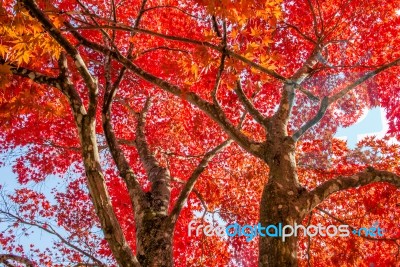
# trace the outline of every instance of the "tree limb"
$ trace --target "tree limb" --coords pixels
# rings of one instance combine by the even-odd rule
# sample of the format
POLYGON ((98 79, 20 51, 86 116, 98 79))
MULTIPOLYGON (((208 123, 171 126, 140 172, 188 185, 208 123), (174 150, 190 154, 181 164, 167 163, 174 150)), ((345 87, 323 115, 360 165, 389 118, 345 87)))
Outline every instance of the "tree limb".
POLYGON ((393 61, 389 63, 385 64, 378 68, 374 70, 367 73, 353 82, 337 93, 330 97, 329 101, 329 105, 330 104, 336 101, 341 98, 345 95, 350 91, 362 83, 369 79, 386 70, 392 67, 397 66, 400 64, 400 58, 398 58, 393 61))
POLYGON ((293 29, 301 36, 306 40, 308 40, 310 42, 314 44, 316 44, 316 41, 314 40, 310 37, 301 32, 299 28, 296 26, 288 23, 284 23, 288 28, 292 28, 293 29))
MULTIPOLYGON (((259 144, 250 139, 233 125, 229 121, 224 113, 219 107, 208 102, 201 98, 195 93, 182 90, 181 88, 147 72, 133 63, 129 58, 125 57, 117 51, 112 51, 106 47, 90 41, 84 37, 74 29, 71 29, 71 33, 80 41, 82 45, 104 54, 109 54, 114 59, 119 62, 128 69, 143 79, 170 93, 188 101, 203 111, 213 120, 220 125, 223 130, 245 150, 251 154, 262 158, 262 150, 259 144)), ((231 52, 225 51, 229 54, 231 52)))
POLYGON ((98 91, 97 80, 93 78, 88 69, 84 61, 78 51, 62 34, 53 24, 33 0, 19 0, 23 5, 29 12, 31 16, 37 19, 53 39, 58 42, 73 59, 77 68, 85 83, 89 90, 89 103, 88 114, 91 118, 95 115, 97 103, 98 91))
POLYGON ((14 261, 25 265, 27 267, 33 267, 37 265, 35 263, 30 260, 24 257, 15 255, 13 254, 0 254, 0 263, 7 264, 10 266, 15 266, 8 263, 9 259, 10 261, 14 261))
POLYGON ((111 110, 113 100, 120 82, 124 73, 125 72, 121 70, 117 79, 113 85, 111 81, 111 58, 106 54, 105 71, 105 77, 106 81, 102 112, 102 125, 108 147, 119 172, 121 177, 123 178, 127 186, 130 197, 135 214, 144 204, 145 200, 144 193, 131 168, 121 148, 117 139, 112 125, 111 110))
POLYGON ((329 105, 329 99, 328 97, 324 97, 321 102, 320 107, 316 115, 302 126, 300 129, 293 134, 292 138, 296 141, 308 130, 318 123, 323 117, 329 105))
POLYGON ((241 101, 245 108, 249 113, 260 125, 265 126, 267 118, 264 117, 254 106, 251 102, 250 100, 245 94, 242 89, 240 80, 238 80, 235 89, 235 91, 240 101, 241 101))
MULTIPOLYGON (((395 242, 399 239, 393 238, 387 238, 379 237, 381 238, 372 237, 368 235, 364 235, 366 234, 361 232, 359 236, 365 239, 373 241, 389 241, 393 242, 398 246, 400 245, 395 242)), ((316 207, 317 210, 335 220, 341 223, 341 224, 348 225, 351 230, 356 230, 358 229, 350 225, 345 221, 333 215, 325 210, 322 209, 318 207, 316 207)))
POLYGON ((212 96, 213 102, 215 105, 219 105, 218 102, 217 98, 217 94, 221 80, 223 71, 224 71, 224 66, 226 55, 224 52, 221 56, 221 59, 217 74, 216 81, 214 85, 213 91, 212 92, 212 96))
POLYGON ((215 155, 221 151, 230 144, 233 140, 227 140, 222 143, 213 149, 206 153, 191 175, 187 182, 185 183, 184 187, 179 195, 177 200, 170 214, 168 219, 170 224, 175 224, 176 221, 180 213, 195 185, 198 179, 209 163, 215 156, 215 155))
MULTIPOLYGON (((124 25, 115 26, 105 25, 95 26, 73 27, 67 27, 66 31, 77 32, 75 31, 80 30, 105 29, 112 29, 131 32, 136 32, 146 34, 168 40, 181 42, 193 44, 207 47, 216 51, 222 52, 224 51, 223 47, 215 45, 209 42, 205 41, 201 41, 183 37, 168 35, 141 28, 135 28, 124 25)), ((288 81, 286 78, 272 70, 266 68, 232 51, 233 50, 225 49, 226 53, 233 58, 235 58, 243 62, 260 71, 269 75, 274 78, 284 82, 288 81)), ((101 45, 97 45, 97 47, 101 47, 101 45)))
POLYGON ((340 176, 334 179, 329 180, 325 182, 309 192, 305 192, 302 197, 302 201, 305 201, 307 208, 306 214, 307 213, 312 210, 326 199, 333 193, 348 189, 367 185, 376 182, 385 182, 390 183, 400 188, 400 177, 392 172, 376 170, 371 167, 369 167, 364 171, 351 176, 340 176))
MULTIPOLYGON (((132 267, 136 267, 141 266, 127 243, 119 222, 113 209, 106 185, 103 173, 101 168, 96 137, 95 121, 98 93, 97 81, 91 75, 79 53, 75 47, 68 41, 39 8, 33 0, 20 0, 23 5, 29 12, 34 17, 41 23, 43 27, 65 50, 74 60, 76 66, 85 83, 89 90, 89 106, 88 111, 86 111, 78 94, 71 83, 69 82, 67 77, 64 77, 62 88, 66 88, 63 92, 68 98, 72 107, 79 134, 82 147, 82 155, 87 178, 89 191, 105 237, 116 260, 120 265, 132 267), (69 95, 72 92, 73 96, 69 95)), ((65 76, 66 60, 62 54, 59 61, 61 72, 61 76, 65 76)))
POLYGON ((378 68, 365 74, 361 77, 356 80, 337 93, 330 97, 324 97, 321 103, 319 110, 315 116, 309 121, 301 127, 298 131, 293 134, 293 139, 296 141, 308 130, 315 125, 321 120, 327 109, 331 104, 335 102, 342 97, 362 83, 382 72, 392 67, 400 65, 400 58, 399 58, 389 63, 385 64, 378 68))
POLYGON ((43 84, 48 85, 54 87, 60 88, 60 85, 58 77, 54 77, 26 68, 17 66, 13 64, 7 63, 6 63, 5 59, 0 56, 0 65, 7 64, 9 67, 12 74, 15 75, 30 79, 31 80, 39 84, 43 84))
POLYGON ((148 179, 151 183, 151 189, 153 204, 153 208, 158 212, 165 213, 163 214, 167 215, 170 198, 171 188, 170 184, 170 180, 171 180, 169 171, 167 168, 161 167, 151 151, 146 140, 145 130, 146 116, 151 104, 151 99, 147 98, 143 109, 138 116, 138 120, 136 134, 135 144, 142 163, 147 174, 148 179))
POLYGON ((105 264, 104 264, 98 259, 84 250, 71 243, 60 234, 50 225, 46 227, 37 222, 34 221, 30 222, 8 211, 2 210, 0 210, 0 213, 4 214, 6 216, 10 217, 16 221, 17 222, 27 225, 33 226, 38 228, 48 233, 57 237, 62 243, 78 252, 87 257, 95 262, 97 266, 101 266, 105 267, 105 264))

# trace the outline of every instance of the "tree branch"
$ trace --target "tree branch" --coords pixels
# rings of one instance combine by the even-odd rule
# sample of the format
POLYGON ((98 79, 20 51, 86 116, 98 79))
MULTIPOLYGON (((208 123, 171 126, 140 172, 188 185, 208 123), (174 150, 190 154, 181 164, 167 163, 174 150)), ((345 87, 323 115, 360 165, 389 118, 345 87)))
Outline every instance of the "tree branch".
POLYGON ((111 109, 113 100, 120 82, 124 73, 125 72, 121 70, 117 79, 113 85, 111 81, 111 58, 106 54, 105 71, 105 77, 106 81, 104 98, 102 110, 102 125, 108 147, 119 172, 121 177, 123 178, 127 186, 130 197, 135 214, 136 214, 143 205, 146 200, 144 193, 131 168, 120 146, 113 129, 111 118, 111 109))
MULTIPOLYGON (((375 238, 368 235, 364 235, 366 234, 361 232, 359 236, 365 239, 373 241, 389 241, 393 242, 398 246, 400 245, 395 242, 399 239, 393 238, 382 238, 384 237, 379 238, 375 238)), ((356 230, 358 229, 350 225, 345 221, 339 218, 338 218, 325 210, 322 209, 318 207, 316 207, 317 210, 335 220, 341 223, 341 224, 348 225, 351 230, 356 230)))
POLYGON ((169 205, 171 188, 170 187, 170 175, 168 169, 160 166, 158 162, 151 151, 146 140, 145 130, 146 116, 151 104, 151 99, 147 98, 143 109, 138 116, 138 120, 136 134, 136 139, 135 141, 137 150, 149 180, 152 184, 151 191, 156 211, 164 213, 167 215, 169 205))
MULTIPOLYGON (((69 27, 67 22, 66 26, 70 28, 72 34, 80 41, 82 45, 104 54, 109 54, 114 59, 119 62, 125 67, 143 79, 170 93, 188 101, 199 108, 218 124, 219 124, 224 131, 245 150, 251 154, 262 158, 262 150, 259 144, 255 142, 242 133, 233 125, 229 121, 219 107, 208 102, 202 99, 197 95, 195 93, 182 90, 181 88, 151 74, 136 65, 130 60, 117 51, 112 51, 106 47, 90 41, 85 38, 73 28, 69 27)), ((229 54, 231 52, 227 51, 225 52, 229 54)))
POLYGON ((265 126, 266 126, 266 124, 267 118, 262 115, 254 106, 251 102, 249 98, 247 98, 247 97, 243 91, 241 85, 241 81, 239 80, 238 79, 237 84, 235 90, 236 93, 240 101, 241 101, 245 108, 249 113, 260 125, 265 126))
POLYGON ((198 179, 209 163, 215 156, 215 155, 221 151, 230 144, 233 140, 227 140, 222 143, 213 149, 206 153, 196 168, 193 172, 188 180, 185 184, 170 214, 168 219, 170 224, 175 224, 176 221, 180 213, 195 185, 198 179))
POLYGON ((352 83, 347 86, 343 89, 334 95, 329 98, 329 104, 330 104, 336 101, 341 98, 345 95, 350 91, 367 80, 388 69, 392 67, 397 66, 400 64, 400 58, 398 58, 391 62, 383 65, 380 67, 374 70, 367 73, 352 83))
MULTIPOLYGON (((79 134, 82 147, 82 155, 87 178, 89 191, 105 237, 109 245, 118 264, 131 267, 140 265, 137 259, 133 254, 126 240, 120 224, 113 209, 105 182, 103 173, 101 168, 96 137, 95 120, 98 92, 97 81, 93 79, 78 51, 61 33, 38 7, 33 0, 20 0, 32 16, 39 20, 43 27, 66 51, 74 60, 76 66, 85 83, 89 90, 89 107, 87 113, 78 94, 69 81, 67 77, 64 77, 62 88, 64 88, 63 92, 68 98, 72 107, 79 134), (74 96, 69 95, 71 92, 74 96)), ((66 60, 62 54, 59 61, 61 72, 61 76, 65 76, 64 67, 66 70, 66 60)))
POLYGON ((289 120, 290 116, 294 103, 295 99, 295 88, 299 87, 306 78, 310 76, 314 67, 318 62, 318 54, 322 47, 318 42, 314 48, 310 55, 304 63, 292 76, 289 81, 285 82, 278 110, 276 112, 273 117, 273 120, 282 122, 286 125, 289 120))
POLYGON ((4 65, 5 64, 9 67, 12 74, 26 78, 27 78, 39 84, 43 84, 48 85, 54 87, 60 88, 59 80, 58 77, 54 77, 43 74, 39 72, 22 67, 19 67, 13 64, 7 63, 6 63, 5 59, 0 56, 0 65, 4 65))
POLYGON ((293 134, 292 138, 296 141, 308 130, 318 123, 323 117, 329 105, 329 98, 325 96, 321 102, 320 107, 316 115, 302 126, 300 129, 293 134))
POLYGON ((0 254, 0 263, 7 264, 10 266, 15 266, 7 262, 10 261, 14 261, 23 264, 28 267, 33 267, 37 265, 35 263, 30 260, 24 257, 15 255, 13 254, 0 254))
MULTIPOLYGON (((135 28, 124 25, 115 26, 105 25, 97 26, 73 27, 67 27, 66 31, 77 32, 75 31, 80 30, 105 29, 112 29, 131 32, 136 32, 146 34, 168 40, 181 42, 188 43, 196 45, 204 46, 220 52, 226 51, 227 55, 228 55, 241 61, 260 71, 269 75, 274 78, 284 82, 288 81, 286 78, 272 70, 266 68, 228 49, 224 50, 223 47, 215 45, 209 42, 203 41, 195 40, 188 38, 168 35, 140 28, 135 28)), ((97 45, 98 49, 102 45, 97 45)), ((94 49, 94 46, 89 48, 94 49)))
POLYGON ((288 28, 292 28, 293 29, 301 36, 306 40, 307 40, 312 43, 314 44, 318 43, 310 37, 301 32, 299 28, 296 26, 291 24, 285 23, 284 23, 288 28))
POLYGON ((181 88, 155 76, 145 71, 137 66, 129 60, 118 53, 112 53, 110 54, 130 70, 132 71, 140 77, 149 82, 168 92, 188 101, 196 106, 204 112, 209 115, 209 117, 219 124, 224 131, 244 149, 250 153, 259 156, 260 154, 257 144, 242 133, 233 125, 229 121, 226 116, 219 107, 208 102, 202 99, 196 94, 192 92, 184 92, 181 88))
POLYGON ((88 115, 93 118, 96 112, 97 102, 98 93, 97 80, 93 78, 86 66, 84 61, 77 50, 61 33, 53 24, 43 12, 39 8, 33 0, 19 0, 23 5, 29 12, 31 16, 37 19, 53 39, 58 42, 73 59, 77 68, 85 83, 89 90, 89 102, 88 115))
POLYGON ((400 58, 399 58, 389 63, 385 64, 378 68, 365 74, 361 77, 356 80, 337 93, 330 97, 324 97, 321 103, 319 110, 315 116, 309 121, 305 124, 293 135, 293 139, 296 141, 308 130, 315 125, 321 120, 327 109, 331 104, 335 102, 342 97, 362 83, 382 72, 392 67, 400 65, 400 58))
POLYGON ((367 185, 376 182, 385 182, 390 183, 400 188, 400 177, 393 173, 386 171, 375 170, 374 168, 369 167, 364 171, 356 174, 352 176, 340 176, 334 179, 329 180, 320 185, 313 190, 309 192, 305 192, 301 199, 305 202, 308 209, 305 214, 313 209, 326 199, 333 193, 348 189, 367 185))
POLYGON ((216 79, 212 93, 212 97, 214 105, 219 105, 218 102, 217 98, 217 94, 221 80, 223 71, 224 71, 224 66, 226 55, 224 52, 221 56, 221 59, 217 74, 216 79))
POLYGON ((313 26, 315 35, 318 39, 320 37, 320 33, 318 31, 318 23, 315 11, 314 10, 314 9, 310 0, 307 0, 307 2, 309 6, 310 10, 312 14, 313 22, 313 26))
POLYGON ((151 104, 151 99, 147 97, 143 110, 139 113, 137 126, 136 137, 135 141, 138 152, 143 163, 145 169, 150 181, 152 181, 155 177, 153 171, 157 171, 160 167, 157 161, 150 150, 146 140, 145 130, 146 116, 151 104))
POLYGON ((6 216, 10 217, 17 222, 27 225, 33 226, 38 228, 48 233, 57 237, 62 243, 80 253, 95 262, 97 266, 106 266, 101 261, 92 255, 80 248, 70 242, 58 233, 53 227, 49 225, 46 227, 41 225, 41 223, 33 221, 31 222, 28 221, 8 211, 2 210, 0 210, 0 213, 4 214, 6 216))

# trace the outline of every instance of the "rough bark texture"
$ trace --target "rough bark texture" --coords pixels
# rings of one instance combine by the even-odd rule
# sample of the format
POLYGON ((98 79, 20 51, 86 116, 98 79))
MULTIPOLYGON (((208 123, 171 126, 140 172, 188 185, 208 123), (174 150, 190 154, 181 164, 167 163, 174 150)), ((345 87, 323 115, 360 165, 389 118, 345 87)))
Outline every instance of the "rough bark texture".
POLYGON ((173 229, 170 227, 166 227, 166 222, 167 216, 156 212, 149 208, 145 213, 140 222, 136 224, 137 226, 137 257, 142 266, 155 267, 172 267, 173 265, 172 248, 173 238, 173 229))
MULTIPOLYGON (((270 135, 268 136, 269 140, 266 144, 266 155, 264 160, 270 167, 268 183, 264 186, 260 206, 260 223, 265 227, 269 225, 292 225, 297 221, 299 213, 299 209, 297 201, 302 190, 298 182, 296 169, 295 154, 295 142, 287 133, 285 120, 277 116, 271 120, 268 128, 270 135)), ((286 239, 284 243, 280 237, 260 237, 259 250, 259 266, 297 266, 297 238, 291 237, 286 239)), ((278 114, 285 116, 289 110, 289 103, 284 103, 281 110, 278 114)), ((290 88, 286 91, 290 93, 290 88)))
MULTIPOLYGON (((85 116, 80 126, 81 131, 80 132, 82 148, 82 153, 90 195, 91 195, 93 203, 106 239, 119 265, 128 267, 135 266, 140 266, 133 254, 125 239, 120 225, 114 212, 106 187, 104 178, 101 170, 95 134, 95 123, 87 119, 85 116)), ((80 114, 76 115, 79 119, 80 114)))
MULTIPOLYGON (((274 225, 278 226, 279 222, 283 225, 293 225, 296 220, 297 216, 296 208, 294 203, 297 196, 297 191, 295 195, 288 195, 288 192, 293 192, 280 188, 280 183, 274 182, 268 182, 264 189, 261 202, 260 219, 263 226, 274 225)), ((286 238, 284 243, 280 237, 260 237, 259 250, 259 266, 279 267, 282 266, 297 266, 297 237, 286 238)))

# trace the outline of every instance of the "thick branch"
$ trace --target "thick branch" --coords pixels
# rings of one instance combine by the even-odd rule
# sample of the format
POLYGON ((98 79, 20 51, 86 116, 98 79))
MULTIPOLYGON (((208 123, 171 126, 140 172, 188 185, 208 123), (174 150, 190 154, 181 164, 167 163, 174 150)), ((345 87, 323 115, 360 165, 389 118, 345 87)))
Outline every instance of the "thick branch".
POLYGON ((26 78, 30 79, 35 82, 38 83, 60 88, 59 80, 58 77, 54 77, 46 75, 36 71, 28 69, 29 68, 19 67, 17 66, 6 62, 1 56, 0 58, 0 65, 5 64, 10 67, 10 70, 12 74, 26 78))
POLYGON ((400 58, 397 59, 389 63, 385 64, 378 68, 374 70, 367 73, 352 83, 347 86, 339 92, 329 98, 329 104, 330 104, 336 101, 341 98, 345 95, 350 91, 369 79, 386 70, 390 68, 395 66, 399 66, 400 62, 400 58))
POLYGON ((80 41, 82 45, 104 54, 109 54, 111 57, 119 62, 128 69, 143 79, 151 83, 168 92, 188 101, 203 111, 212 119, 219 124, 224 131, 246 151, 258 157, 262 156, 259 144, 251 140, 233 125, 229 121, 219 107, 208 102, 200 98, 199 96, 192 92, 188 92, 183 90, 179 87, 170 83, 147 72, 133 63, 129 58, 125 57, 117 51, 112 51, 106 47, 90 41, 85 38, 74 29, 71 29, 71 33, 80 41))
MULTIPOLYGON (((21 264, 23 264, 28 267, 32 267, 36 266, 32 261, 24 257, 15 255, 13 254, 0 254, 0 263, 7 264, 9 264, 8 261, 13 261, 17 262, 21 264)), ((11 266, 13 266, 12 264, 11 266)))
POLYGON ((314 49, 311 54, 302 66, 294 73, 289 81, 284 84, 282 94, 278 110, 274 115, 274 120, 280 121, 286 125, 289 119, 291 112, 295 99, 295 88, 301 85, 304 80, 311 74, 314 67, 318 62, 318 55, 319 51, 323 48, 317 43, 314 49))
POLYGON ((296 141, 308 130, 319 122, 323 117, 329 105, 329 98, 325 96, 321 102, 320 107, 316 115, 301 127, 298 131, 294 133, 292 137, 293 137, 294 141, 296 141))
POLYGON ((71 82, 68 77, 68 68, 66 59, 64 53, 61 53, 59 61, 61 90, 67 97, 70 103, 78 130, 81 144, 81 150, 90 194, 105 237, 117 261, 125 266, 140 266, 136 258, 133 254, 126 241, 120 225, 113 209, 109 195, 106 187, 103 173, 100 166, 100 159, 98 151, 98 146, 96 138, 95 124, 95 120, 88 116, 86 110, 78 93, 71 82))
POLYGON ((169 223, 173 225, 176 221, 180 213, 195 185, 198 179, 209 163, 215 156, 215 155, 221 151, 226 147, 233 141, 227 140, 205 154, 204 156, 186 183, 179 196, 169 216, 169 223))
POLYGON ((97 142, 96 138, 95 123, 90 117, 83 115, 82 122, 78 126, 80 133, 82 148, 82 153, 88 184, 90 194, 105 237, 116 260, 120 266, 134 267, 141 266, 133 253, 126 240, 120 224, 117 218, 108 193, 103 173, 101 168, 97 142))
POLYGON ((151 83, 154 84, 162 89, 179 97, 185 99, 196 106, 208 115, 212 119, 220 125, 224 131, 244 149, 250 153, 254 155, 259 155, 259 151, 253 146, 257 146, 257 144, 251 140, 237 129, 234 125, 231 124, 222 111, 219 107, 212 104, 202 99, 194 93, 190 92, 185 92, 180 88, 143 70, 121 55, 117 53, 113 53, 112 56, 116 58, 120 62, 130 70, 137 74, 138 76, 151 83))
POLYGON ((30 15, 37 19, 41 24, 46 31, 51 35, 53 39, 57 41, 74 60, 76 66, 85 83, 89 90, 89 105, 88 114, 90 117, 94 117, 97 104, 98 88, 96 79, 94 79, 87 68, 85 63, 77 50, 61 33, 53 24, 43 12, 36 4, 33 0, 20 0, 26 9, 29 11, 30 15))
POLYGON ((299 85, 308 77, 309 77, 312 72, 312 71, 315 66, 319 61, 320 53, 323 47, 321 44, 317 43, 314 48, 310 55, 301 67, 295 72, 291 78, 291 81, 297 85, 299 85))
POLYGON ((136 139, 135 141, 137 150, 149 180, 152 184, 151 192, 153 199, 153 207, 156 211, 161 212, 167 214, 170 198, 170 194, 171 190, 170 185, 170 175, 168 169, 160 166, 157 161, 150 149, 146 140, 145 128, 146 120, 146 116, 151 104, 150 98, 148 98, 143 109, 138 116, 138 120, 136 134, 136 139))
POLYGON ((151 102, 150 98, 148 98, 142 111, 140 112, 138 120, 135 143, 140 157, 142 161, 147 174, 150 181, 153 181, 153 177, 155 179, 160 168, 158 163, 150 149, 146 140, 145 129, 146 117, 149 107, 150 109, 151 102))
POLYGON ((62 54, 59 61, 61 73, 60 77, 64 76, 61 87, 63 92, 68 98, 71 104, 78 130, 82 147, 82 154, 88 185, 89 191, 105 237, 115 258, 119 265, 124 266, 135 267, 140 265, 129 246, 120 225, 112 206, 105 182, 104 176, 101 168, 96 137, 95 122, 94 116, 96 111, 97 101, 97 82, 93 79, 81 57, 75 47, 70 44, 54 26, 51 22, 32 0, 21 0, 22 3, 32 16, 39 20, 43 27, 66 51, 74 60, 77 67, 86 85, 89 89, 89 111, 87 112, 83 105, 79 95, 66 76, 66 61, 62 54))
POLYGON ((113 85, 111 82, 111 60, 109 56, 106 56, 105 73, 106 82, 104 100, 102 110, 102 125, 108 147, 119 172, 121 177, 124 179, 128 189, 134 210, 137 211, 143 206, 145 200, 144 193, 131 168, 120 146, 115 134, 112 124, 111 109, 113 100, 117 89, 124 73, 121 69, 119 76, 113 85))
POLYGON ((303 196, 303 200, 306 201, 307 207, 309 212, 326 199, 332 194, 336 192, 348 189, 367 185, 371 183, 378 182, 385 182, 390 183, 400 188, 400 177, 393 173, 386 171, 382 171, 376 170, 369 166, 365 171, 359 173, 352 176, 340 176, 334 179, 329 180, 303 196))

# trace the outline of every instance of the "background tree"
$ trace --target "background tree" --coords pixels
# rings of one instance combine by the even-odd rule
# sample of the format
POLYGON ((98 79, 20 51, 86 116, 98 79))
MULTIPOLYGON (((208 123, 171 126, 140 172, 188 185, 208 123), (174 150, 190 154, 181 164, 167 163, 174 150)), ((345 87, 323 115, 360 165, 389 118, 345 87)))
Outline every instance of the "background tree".
POLYGON ((391 145, 388 140, 366 139, 353 150, 332 137, 338 126, 349 126, 359 118, 366 107, 381 106, 386 109, 391 136, 398 137, 398 48, 399 8, 397 2, 361 1, 218 1, 111 1, 107 3, 94 1, 4 1, 1 8, 2 32, 0 48, 2 96, 2 152, 21 147, 23 152, 14 165, 20 183, 39 182, 50 174, 64 174, 72 168, 75 174, 68 179, 67 192, 55 192, 53 204, 43 195, 25 187, 10 198, 17 206, 3 204, 3 220, 12 222, 12 229, 0 237, 7 252, 0 260, 8 265, 18 262, 26 265, 43 264, 60 265, 70 262, 80 265, 160 266, 183 265, 255 266, 258 259, 258 266, 336 265, 361 266, 369 263, 392 265, 398 264, 399 232, 389 232, 383 238, 351 237, 345 239, 292 237, 283 242, 277 238, 259 238, 258 258, 254 254, 255 242, 246 244, 243 239, 228 240, 187 236, 187 223, 193 219, 201 220, 201 213, 218 214, 216 221, 271 224, 347 223, 355 228, 378 221, 384 229, 394 229, 398 221, 398 190, 393 186, 399 186, 397 145, 391 145), (53 251, 46 253, 33 249, 40 261, 35 264, 22 246, 18 246, 15 234, 20 225, 35 226, 56 237, 60 255, 53 251), (352 253, 344 254, 338 251, 338 243, 352 253), (60 213, 63 209, 71 209, 76 216, 60 213), (63 226, 62 234, 48 220, 63 226), (376 247, 387 252, 379 258, 376 247), (92 211, 86 189, 96 212, 92 211))

